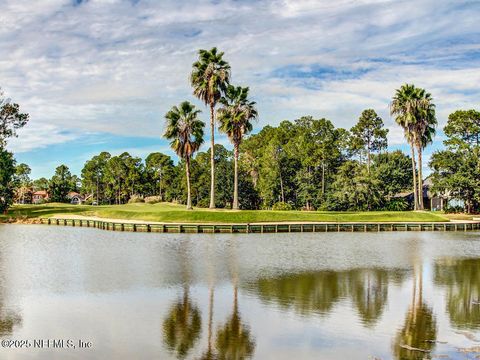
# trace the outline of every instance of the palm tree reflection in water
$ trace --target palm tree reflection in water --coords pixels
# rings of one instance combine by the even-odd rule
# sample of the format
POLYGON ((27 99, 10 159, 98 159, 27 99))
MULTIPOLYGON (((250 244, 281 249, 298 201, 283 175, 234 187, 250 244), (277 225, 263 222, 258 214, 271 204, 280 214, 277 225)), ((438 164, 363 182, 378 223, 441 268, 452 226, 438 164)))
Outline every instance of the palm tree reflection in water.
POLYGON ((403 326, 398 332, 393 344, 393 350, 395 358, 403 360, 418 359, 431 359, 430 353, 433 349, 435 345, 437 334, 437 329, 436 318, 433 313, 432 308, 425 303, 423 297, 423 264, 414 265, 414 273, 412 295, 412 301, 403 326))
POLYGON ((189 268, 190 262, 189 255, 190 253, 186 242, 179 242, 178 261, 180 267, 180 271, 183 284, 183 297, 177 300, 170 309, 168 315, 164 321, 163 326, 164 343, 169 351, 176 354, 177 357, 181 359, 186 357, 189 351, 193 348, 201 333, 201 318, 200 311, 196 305, 191 302, 189 295, 189 289, 191 278, 191 269, 189 268))

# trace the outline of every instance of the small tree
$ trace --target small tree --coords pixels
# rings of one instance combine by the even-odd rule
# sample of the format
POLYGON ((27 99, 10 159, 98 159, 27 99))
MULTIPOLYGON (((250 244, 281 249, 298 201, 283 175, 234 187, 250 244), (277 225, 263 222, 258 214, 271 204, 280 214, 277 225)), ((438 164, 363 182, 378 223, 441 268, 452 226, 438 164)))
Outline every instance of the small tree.
POLYGON ((372 152, 380 151, 387 148, 387 139, 388 129, 383 128, 384 124, 382 120, 373 109, 367 109, 362 112, 358 122, 351 130, 352 150, 355 152, 362 152, 367 154, 367 166, 368 172, 370 172, 371 156, 372 152))
POLYGON ((20 110, 19 105, 15 103, 10 103, 10 101, 4 98, 2 91, 0 87, 0 147, 5 147, 7 139, 11 137, 16 137, 17 135, 16 130, 22 127, 27 123, 29 119, 29 115, 25 113, 21 113, 20 110))
POLYGON ((174 106, 165 116, 167 123, 164 137, 172 141, 169 143, 178 156, 185 160, 186 167, 187 187, 187 209, 192 210, 191 197, 190 174, 190 162, 193 155, 200 147, 203 143, 204 127, 205 123, 198 119, 198 115, 201 111, 196 109, 194 105, 187 101, 183 101, 178 107, 174 106))
POLYGON ((0 148, 0 212, 5 213, 13 202, 14 192, 14 183, 15 165, 15 161, 13 157, 13 154, 7 151, 0 148))
POLYGON ((55 174, 50 181, 49 188, 53 203, 54 202, 67 202, 67 196, 69 192, 75 190, 76 186, 76 178, 72 177, 71 173, 69 169, 66 165, 61 165, 56 168, 55 174))

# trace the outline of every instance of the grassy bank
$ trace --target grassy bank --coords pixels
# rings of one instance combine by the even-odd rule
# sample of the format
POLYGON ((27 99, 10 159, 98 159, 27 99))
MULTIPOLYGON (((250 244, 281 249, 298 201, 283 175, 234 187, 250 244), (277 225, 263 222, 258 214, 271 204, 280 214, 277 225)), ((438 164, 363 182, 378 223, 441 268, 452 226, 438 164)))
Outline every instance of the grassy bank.
POLYGON ((134 204, 103 206, 78 206, 65 204, 23 205, 14 206, 6 215, 1 215, 0 220, 5 221, 12 218, 31 219, 42 217, 56 217, 60 218, 64 215, 75 215, 92 216, 104 218, 138 220, 161 222, 206 223, 240 223, 296 221, 315 222, 431 222, 448 221, 447 217, 440 213, 422 212, 389 212, 383 211, 361 212, 314 212, 292 211, 246 210, 241 211, 223 210, 196 209, 188 212, 183 205, 176 205, 168 203, 152 204, 134 204))

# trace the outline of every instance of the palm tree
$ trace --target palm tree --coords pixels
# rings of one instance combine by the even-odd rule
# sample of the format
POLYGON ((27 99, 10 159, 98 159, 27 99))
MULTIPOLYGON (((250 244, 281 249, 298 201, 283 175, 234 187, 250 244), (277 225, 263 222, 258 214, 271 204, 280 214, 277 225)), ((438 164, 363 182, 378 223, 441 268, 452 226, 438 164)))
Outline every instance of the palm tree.
POLYGON ((415 145, 417 149, 418 159, 419 197, 419 205, 420 209, 424 209, 423 198, 423 191, 422 162, 423 164, 422 155, 423 150, 428 144, 432 143, 436 130, 435 129, 437 122, 435 114, 435 106, 432 102, 432 96, 423 89, 419 89, 419 105, 417 120, 413 128, 415 140, 415 145))
POLYGON ((211 179, 210 208, 215 208, 215 185, 214 162, 214 110, 217 103, 220 99, 228 84, 230 79, 230 65, 223 58, 224 52, 218 52, 216 46, 210 50, 199 50, 199 59, 192 66, 193 68, 190 79, 191 84, 194 90, 193 94, 211 108, 210 109, 211 143, 211 179))
POLYGON ((183 101, 178 107, 174 106, 165 116, 167 123, 166 130, 163 136, 172 141, 169 143, 178 156, 185 160, 186 167, 187 187, 187 209, 192 210, 191 199, 190 174, 190 161, 192 156, 199 148, 203 144, 204 122, 198 119, 198 115, 201 111, 196 109, 195 106, 187 101, 183 101))
POLYGON ((220 130, 226 134, 234 146, 234 192, 233 209, 239 209, 238 188, 238 169, 239 147, 244 135, 250 133, 253 127, 251 121, 257 118, 258 113, 255 107, 255 102, 248 100, 249 87, 236 87, 229 85, 226 90, 225 96, 220 99, 221 107, 217 112, 217 119, 220 124, 220 130))
POLYGON ((431 95, 424 90, 409 84, 406 84, 397 89, 390 105, 390 110, 391 114, 396 116, 395 121, 404 129, 404 134, 411 148, 414 191, 414 210, 423 209, 423 182, 421 169, 422 165, 422 149, 431 141, 435 131, 436 120, 435 117, 435 106, 432 102, 431 95), (419 159, 418 188, 417 185, 417 176, 415 156, 415 147, 419 153, 419 159))

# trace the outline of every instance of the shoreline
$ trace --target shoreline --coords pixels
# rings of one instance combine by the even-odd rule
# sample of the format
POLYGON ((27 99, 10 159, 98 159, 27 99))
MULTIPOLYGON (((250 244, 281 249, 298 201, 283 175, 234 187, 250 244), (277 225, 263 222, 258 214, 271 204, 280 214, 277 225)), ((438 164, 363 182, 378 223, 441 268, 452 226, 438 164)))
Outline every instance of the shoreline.
POLYGON ((177 222, 173 223, 104 218, 75 215, 67 215, 60 218, 52 217, 48 218, 33 218, 17 221, 12 224, 40 224, 54 226, 86 227, 109 231, 132 232, 179 233, 247 233, 292 233, 315 232, 388 232, 397 231, 401 232, 410 231, 473 231, 480 230, 480 221, 464 220, 454 220, 447 222, 311 222, 307 221, 297 222, 263 222, 241 223, 197 223, 177 222))

